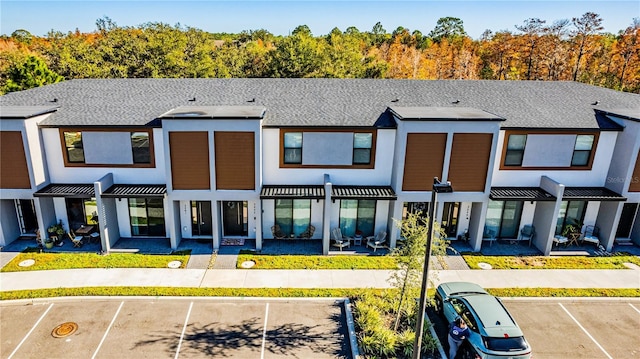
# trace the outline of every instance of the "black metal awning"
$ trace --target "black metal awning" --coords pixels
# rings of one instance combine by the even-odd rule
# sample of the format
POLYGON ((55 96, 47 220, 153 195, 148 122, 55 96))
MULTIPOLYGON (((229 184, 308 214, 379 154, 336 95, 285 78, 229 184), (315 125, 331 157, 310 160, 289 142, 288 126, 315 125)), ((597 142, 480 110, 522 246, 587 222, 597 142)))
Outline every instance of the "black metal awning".
POLYGON ((393 189, 389 186, 350 186, 334 185, 332 188, 332 193, 331 195, 332 199, 365 199, 388 200, 396 200, 397 197, 393 189))
POLYGON ((595 201, 625 201, 626 198, 615 192, 604 187, 566 187, 564 191, 563 200, 572 200, 595 201))
POLYGON ((324 187, 321 185, 264 185, 261 190, 260 198, 263 199, 324 199, 325 195, 324 187))
POLYGON ((34 195, 36 197, 54 197, 77 198, 95 198, 95 193, 94 184, 50 184, 35 192, 34 195))
POLYGON ((147 197, 164 197, 167 191, 166 185, 154 185, 134 184, 136 185, 128 184, 114 184, 103 193, 101 197, 118 198, 147 197))
POLYGON ((556 197, 547 192, 541 188, 537 187, 491 187, 489 198, 493 200, 502 200, 525 201, 555 201, 556 197))

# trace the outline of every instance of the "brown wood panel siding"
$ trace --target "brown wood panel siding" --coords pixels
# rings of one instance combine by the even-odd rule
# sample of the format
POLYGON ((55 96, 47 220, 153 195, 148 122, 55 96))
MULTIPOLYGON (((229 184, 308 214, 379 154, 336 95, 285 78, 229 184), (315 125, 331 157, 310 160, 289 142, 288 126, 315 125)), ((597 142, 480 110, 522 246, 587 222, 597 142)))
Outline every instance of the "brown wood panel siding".
POLYGON ((454 134, 450 160, 449 173, 447 180, 451 182, 454 191, 484 191, 486 182, 491 151, 493 134, 464 133, 454 134))
POLYGON ((0 131, 0 188, 7 188, 26 189, 31 188, 30 179, 24 146, 22 139, 22 133, 19 131, 0 131))
POLYGON ((628 191, 631 192, 640 192, 640 151, 636 160, 636 161, 632 177, 630 182, 628 191))
POLYGON ((172 185, 174 190, 205 190, 210 189, 210 170, 209 151, 208 132, 169 132, 169 138, 171 169, 172 185))
POLYGON ((216 170, 216 188, 224 190, 255 190, 255 144, 254 140, 255 136, 254 132, 226 132, 216 131, 214 135, 216 170))
POLYGON ((431 191, 434 177, 442 178, 443 166, 445 154, 447 137, 447 133, 408 133, 407 138, 402 191, 431 191))

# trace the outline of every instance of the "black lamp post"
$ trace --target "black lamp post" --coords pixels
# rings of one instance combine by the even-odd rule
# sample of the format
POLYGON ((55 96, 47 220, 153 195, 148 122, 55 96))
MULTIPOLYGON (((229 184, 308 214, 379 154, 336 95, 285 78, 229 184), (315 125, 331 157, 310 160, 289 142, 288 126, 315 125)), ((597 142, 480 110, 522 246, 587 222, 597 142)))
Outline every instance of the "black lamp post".
POLYGON ((425 254, 424 268, 418 312, 418 316, 416 324, 414 346, 412 359, 416 359, 420 358, 424 325, 424 317, 426 309, 426 299, 431 251, 434 225, 435 223, 434 216, 437 198, 437 193, 449 193, 454 192, 450 182, 445 183, 441 183, 436 176, 434 180, 432 192, 432 197, 429 209, 429 226, 427 234, 427 238, 425 254))

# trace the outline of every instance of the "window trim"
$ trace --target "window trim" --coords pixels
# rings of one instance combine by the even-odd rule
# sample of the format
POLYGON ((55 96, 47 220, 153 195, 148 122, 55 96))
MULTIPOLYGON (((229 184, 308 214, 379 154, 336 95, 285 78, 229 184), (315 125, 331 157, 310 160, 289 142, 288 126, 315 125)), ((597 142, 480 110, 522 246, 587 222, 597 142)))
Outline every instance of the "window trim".
MULTIPOLYGON (((376 147, 377 129, 361 128, 354 128, 343 127, 339 128, 280 128, 279 141, 279 168, 332 168, 355 169, 371 169, 375 168, 376 147), (284 134, 290 132, 299 132, 303 134, 306 132, 323 132, 346 133, 368 133, 372 134, 372 145, 370 151, 370 163, 366 164, 337 165, 311 165, 284 163, 284 134)), ((304 142, 303 144, 303 154, 304 152, 304 142)))
MULTIPOLYGON (((502 152, 500 160, 500 166, 499 170, 503 170, 507 171, 514 170, 518 171, 522 170, 527 171, 534 170, 556 171, 591 170, 592 168, 599 140, 600 131, 594 130, 579 130, 545 129, 523 130, 517 130, 504 130, 504 135, 502 147, 502 152), (565 167, 560 167, 530 166, 525 167, 521 166, 505 165, 506 156, 509 136, 513 134, 520 135, 588 135, 593 135, 594 137, 593 144, 589 159, 588 164, 584 166, 569 165, 565 167)), ((525 145, 525 152, 526 150, 526 143, 525 145)))
MULTIPOLYGON (((91 128, 69 127, 58 127, 63 160, 65 167, 83 167, 106 168, 155 168, 155 154, 153 134, 153 128, 91 128), (148 133, 149 143, 149 149, 150 163, 116 164, 88 164, 85 162, 70 162, 69 160, 67 148, 64 136, 64 132, 78 132, 82 133, 87 132, 126 132, 130 134, 137 132, 144 132, 148 133)), ((133 156, 133 145, 131 149, 133 156)))

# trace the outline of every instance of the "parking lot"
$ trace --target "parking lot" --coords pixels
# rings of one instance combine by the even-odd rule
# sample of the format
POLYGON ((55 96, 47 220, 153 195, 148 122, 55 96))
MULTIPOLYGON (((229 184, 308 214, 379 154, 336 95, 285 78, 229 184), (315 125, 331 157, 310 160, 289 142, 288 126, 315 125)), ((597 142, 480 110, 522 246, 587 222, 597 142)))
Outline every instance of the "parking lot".
MULTIPOLYGON (((503 302, 521 328, 533 350, 533 358, 561 358, 565 359, 580 358, 622 358, 640 358, 640 298, 622 299, 582 299, 576 300, 552 298, 533 299, 503 299, 503 302)), ((428 316, 433 320, 436 331, 443 345, 447 350, 446 333, 446 323, 432 313, 428 316)))
POLYGON ((247 358, 351 358, 343 301, 332 300, 288 300, 272 299, 266 300, 196 299, 155 299, 96 299, 56 300, 33 305, 8 305, 0 302, 1 334, 0 354, 1 358, 121 358, 199 358, 212 357, 247 358), (77 330, 73 331, 74 325, 68 322, 77 324, 77 330))

